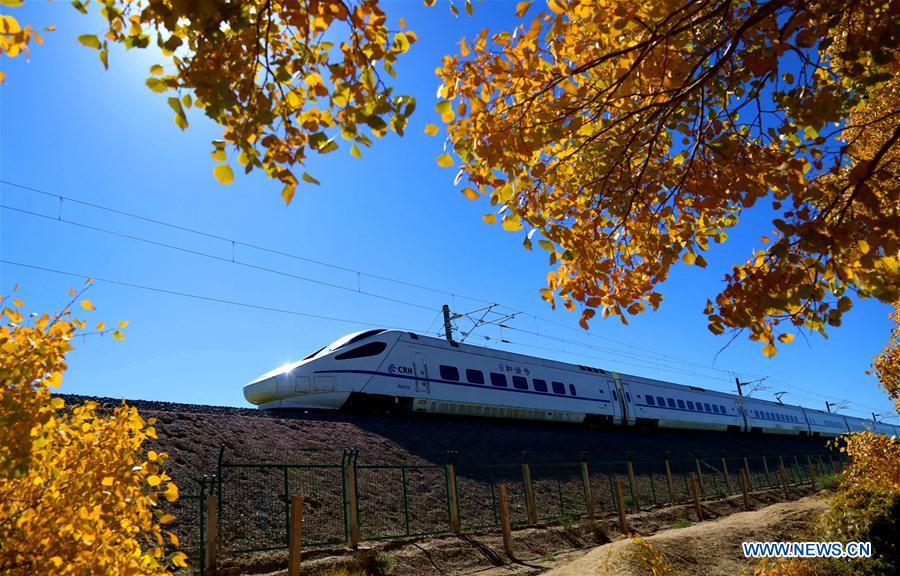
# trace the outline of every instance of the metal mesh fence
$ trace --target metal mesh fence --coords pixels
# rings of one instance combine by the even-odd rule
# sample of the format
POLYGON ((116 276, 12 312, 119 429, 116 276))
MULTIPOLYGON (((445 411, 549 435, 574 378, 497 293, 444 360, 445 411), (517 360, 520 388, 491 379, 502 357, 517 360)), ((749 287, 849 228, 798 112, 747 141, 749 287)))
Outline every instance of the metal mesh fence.
POLYGON ((811 467, 816 476, 839 470, 841 461, 828 455, 742 456, 705 454, 666 460, 537 463, 485 466, 463 462, 452 465, 356 464, 356 452, 348 451, 340 464, 219 463, 217 476, 202 480, 195 491, 186 490, 176 507, 179 515, 200 519, 179 531, 183 548, 202 566, 205 518, 204 497, 217 496, 218 551, 226 554, 287 548, 288 543, 291 497, 303 496, 302 534, 304 547, 349 541, 357 525, 360 539, 383 540, 452 532, 454 512, 458 514, 460 532, 499 527, 497 486, 506 485, 511 523, 515 526, 529 525, 529 503, 537 522, 569 522, 589 515, 588 495, 596 515, 616 514, 618 505, 613 484, 620 482, 625 513, 692 501, 689 476, 695 476, 700 498, 713 498, 741 494, 740 475, 746 471, 752 490, 781 487, 781 465, 789 485, 809 484, 811 467), (456 494, 455 509, 451 493, 451 482, 456 494))

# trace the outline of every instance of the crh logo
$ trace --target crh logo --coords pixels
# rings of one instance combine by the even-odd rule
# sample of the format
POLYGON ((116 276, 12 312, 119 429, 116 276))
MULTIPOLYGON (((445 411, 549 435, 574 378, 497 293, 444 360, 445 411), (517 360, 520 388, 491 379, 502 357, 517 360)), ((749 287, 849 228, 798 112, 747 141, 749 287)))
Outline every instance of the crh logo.
POLYGON ((391 363, 388 367, 388 372, 391 374, 405 374, 410 375, 414 374, 413 369, 409 367, 401 365, 399 366, 391 363))

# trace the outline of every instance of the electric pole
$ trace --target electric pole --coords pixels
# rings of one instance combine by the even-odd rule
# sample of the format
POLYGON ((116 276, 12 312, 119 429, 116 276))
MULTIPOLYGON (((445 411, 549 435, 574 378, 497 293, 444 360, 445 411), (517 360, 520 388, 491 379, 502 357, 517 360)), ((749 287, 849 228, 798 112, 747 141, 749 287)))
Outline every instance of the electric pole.
POLYGON ((445 336, 448 342, 453 343, 452 329, 449 306, 445 304, 442 306, 442 310, 444 321, 444 326, 445 336))

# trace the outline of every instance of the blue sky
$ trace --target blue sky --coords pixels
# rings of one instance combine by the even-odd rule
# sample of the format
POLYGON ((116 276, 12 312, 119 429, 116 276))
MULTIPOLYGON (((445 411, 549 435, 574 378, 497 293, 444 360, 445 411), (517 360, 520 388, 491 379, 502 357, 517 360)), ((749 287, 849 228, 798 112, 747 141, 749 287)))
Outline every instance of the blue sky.
MULTIPOLYGON (((307 168, 323 185, 302 187, 290 207, 282 204, 279 185, 260 174, 240 175, 226 188, 213 179, 210 141, 220 135, 220 129, 196 111, 189 111, 190 129, 181 133, 164 98, 143 86, 150 66, 161 61, 153 51, 111 50, 109 71, 104 71, 93 51, 77 45, 77 35, 99 31, 98 20, 80 15, 65 2, 34 2, 10 12, 35 27, 56 26, 29 58, 2 59, 8 82, 0 90, 0 175, 6 181, 358 271, 432 287, 429 291, 239 246, 233 255, 240 262, 343 286, 346 291, 232 263, 232 244, 0 184, 3 205, 46 214, 50 220, 7 209, 0 210, 0 256, 4 260, 194 295, 350 320, 342 322, 249 308, 99 282, 88 291, 97 311, 83 315, 91 322, 129 320, 126 342, 92 336, 76 342, 62 392, 199 403, 246 405, 240 389, 248 380, 370 323, 433 332, 440 328, 436 317, 443 302, 462 313, 485 305, 460 295, 473 296, 523 312, 501 336, 497 329, 478 329, 468 342, 727 391, 733 390, 733 372, 746 379, 768 376, 760 397, 787 390, 784 401, 822 408, 826 400, 852 400, 847 413, 889 412, 890 404, 866 369, 889 335, 888 306, 871 300, 858 301, 829 339, 802 336, 768 360, 742 335, 719 354, 728 339, 708 333, 702 308, 721 287, 724 272, 747 255, 770 226, 762 215, 748 213, 725 245, 712 247, 708 269, 678 267, 663 287, 665 298, 660 312, 641 314, 624 327, 618 320, 594 320, 590 336, 577 328, 577 315, 551 309, 538 298, 549 269, 545 251, 521 249, 522 237, 482 223, 487 201, 467 201, 453 184, 455 172, 436 166, 443 140, 424 135, 424 124, 439 121, 433 109, 440 58, 483 28, 511 27, 515 2, 488 2, 477 6, 474 17, 453 17, 444 5, 428 10, 417 0, 384 3, 390 19, 404 18, 420 39, 397 65, 396 93, 415 95, 419 104, 404 138, 389 134, 358 160, 344 150, 311 159, 307 168), (209 254, 209 258, 51 220, 62 214, 63 219, 209 254), (361 293, 357 290, 408 302, 403 304, 361 293)), ((0 267, 0 291, 7 294, 16 282, 30 311, 55 311, 66 303, 68 288, 82 283, 78 278, 3 263, 0 267)))

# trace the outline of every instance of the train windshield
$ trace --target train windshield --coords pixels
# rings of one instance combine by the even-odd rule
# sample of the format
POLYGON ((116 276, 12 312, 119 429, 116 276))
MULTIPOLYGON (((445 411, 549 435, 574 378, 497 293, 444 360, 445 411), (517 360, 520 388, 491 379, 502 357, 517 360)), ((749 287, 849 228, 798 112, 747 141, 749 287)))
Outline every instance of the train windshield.
POLYGON ((347 335, 341 338, 329 345, 325 348, 329 353, 369 337, 386 332, 382 329, 377 329, 373 330, 368 330, 347 335))

